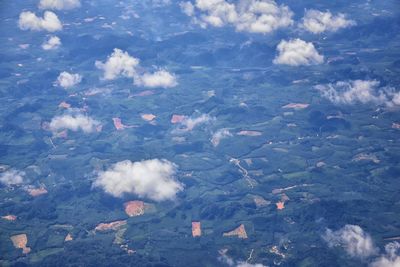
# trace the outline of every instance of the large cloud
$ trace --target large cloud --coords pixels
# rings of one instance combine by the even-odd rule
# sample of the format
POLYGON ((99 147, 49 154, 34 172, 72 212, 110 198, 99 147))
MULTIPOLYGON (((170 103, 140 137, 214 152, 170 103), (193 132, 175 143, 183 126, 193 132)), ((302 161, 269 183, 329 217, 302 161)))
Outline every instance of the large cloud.
POLYGON ((56 36, 52 36, 42 44, 42 48, 45 50, 54 50, 58 48, 61 44, 60 38, 56 36))
POLYGON ((340 81, 333 84, 324 84, 316 85, 315 87, 322 95, 324 97, 328 99, 335 104, 351 104, 360 103, 364 104, 371 103, 378 105, 385 105, 389 107, 400 106, 400 92, 395 92, 393 88, 387 87, 379 89, 379 85, 380 85, 379 81, 373 80, 354 80, 352 81, 340 81))
POLYGON ((320 64, 324 62, 324 57, 318 53, 314 46, 311 42, 306 42, 300 39, 293 39, 288 41, 283 40, 278 44, 277 49, 279 53, 272 63, 277 64, 281 64, 294 66, 320 64))
POLYGON ((363 258, 367 258, 376 254, 377 253, 377 249, 374 245, 372 240, 369 234, 364 232, 362 228, 356 225, 345 225, 344 227, 336 231, 329 230, 328 228, 322 238, 327 242, 330 247, 338 246, 343 247, 350 256, 354 257, 363 258))
POLYGON ((176 75, 172 74, 165 70, 159 70, 153 73, 145 73, 141 76, 137 75, 134 81, 134 84, 138 86, 149 87, 161 87, 166 88, 175 87, 177 84, 176 75))
POLYGON ((0 174, 0 183, 1 183, 8 186, 11 185, 13 185, 22 184, 24 181, 25 172, 12 169, 10 169, 0 174))
POLYGON ((67 73, 69 72, 64 71, 60 73, 56 81, 56 84, 66 89, 74 86, 80 83, 82 79, 82 76, 79 74, 67 73))
POLYGON ((307 10, 303 18, 302 27, 311 32, 316 34, 321 33, 327 31, 332 31, 334 32, 340 29, 349 27, 355 25, 355 21, 346 19, 345 15, 340 13, 335 16, 329 11, 323 12, 316 10, 307 10))
POLYGON ((62 25, 56 14, 50 11, 48 11, 44 12, 44 14, 43 18, 38 17, 35 13, 29 11, 25 11, 20 14, 18 24, 20 29, 25 30, 41 31, 43 30, 51 32, 62 30, 62 25))
POLYGON ((61 130, 67 129, 68 130, 75 131, 81 130, 85 133, 90 133, 95 131, 96 129, 100 124, 100 122, 88 116, 83 114, 78 113, 76 114, 67 114, 59 116, 54 117, 51 121, 49 125, 49 129, 54 132, 61 130))
POLYGON ((386 254, 381 255, 381 256, 373 261, 370 266, 373 267, 399 267, 400 265, 400 244, 397 242, 391 242, 385 246, 385 250, 386 254))
POLYGON ((256 33, 269 33, 279 28, 287 27, 293 24, 293 20, 292 19, 293 13, 287 6, 283 5, 278 6, 276 2, 272 0, 241 0, 236 3, 228 2, 224 0, 196 0, 194 3, 190 2, 182 2, 181 7, 184 13, 189 16, 193 16, 193 21, 202 27, 206 27, 209 25, 216 27, 221 27, 226 25, 230 25, 235 27, 237 31, 242 31, 256 33))
POLYGON ((183 185, 174 178, 176 171, 176 165, 166 160, 153 159, 137 162, 132 162, 128 160, 122 161, 115 164, 107 170, 98 174, 98 176, 94 183, 94 186, 102 188, 105 192, 116 197, 121 197, 125 194, 134 194, 140 197, 147 198, 157 201, 170 200, 174 199, 177 193, 183 189, 183 185))
POLYGON ((134 84, 138 86, 149 87, 160 87, 167 88, 176 86, 177 84, 176 76, 163 69, 157 71, 153 73, 148 73, 146 72, 142 74, 138 70, 140 60, 119 49, 115 48, 113 52, 107 59, 104 63, 100 61, 96 61, 95 64, 96 67, 104 71, 103 78, 107 80, 113 80, 120 77, 134 78, 134 84))
POLYGON ((40 0, 39 7, 41 9, 50 9, 63 10, 67 10, 77 8, 81 6, 80 0, 40 0))

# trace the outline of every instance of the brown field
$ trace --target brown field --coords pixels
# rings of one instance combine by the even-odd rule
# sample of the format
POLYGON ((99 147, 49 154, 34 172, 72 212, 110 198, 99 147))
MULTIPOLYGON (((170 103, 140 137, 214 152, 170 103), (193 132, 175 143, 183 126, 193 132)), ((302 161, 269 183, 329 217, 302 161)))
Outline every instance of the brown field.
POLYGON ((192 236, 195 237, 200 237, 202 235, 201 228, 201 223, 199 222, 194 222, 196 221, 192 222, 192 236))
POLYGON ((108 223, 101 223, 96 226, 94 230, 97 231, 101 231, 116 230, 122 226, 127 224, 127 221, 125 220, 119 220, 121 221, 116 221, 108 223))
POLYGON ((228 232, 223 233, 223 235, 224 237, 229 236, 237 236, 239 238, 243 239, 247 239, 248 237, 246 232, 245 227, 242 223, 240 226, 233 230, 228 232))
POLYGON ((22 251, 24 254, 28 254, 31 250, 32 249, 26 246, 28 241, 27 235, 25 234, 18 234, 20 235, 15 235, 10 238, 13 243, 14 247, 20 249, 22 249, 22 251))
POLYGON ((131 217, 143 215, 145 210, 144 203, 143 201, 130 201, 125 203, 124 202, 125 211, 128 216, 131 217))

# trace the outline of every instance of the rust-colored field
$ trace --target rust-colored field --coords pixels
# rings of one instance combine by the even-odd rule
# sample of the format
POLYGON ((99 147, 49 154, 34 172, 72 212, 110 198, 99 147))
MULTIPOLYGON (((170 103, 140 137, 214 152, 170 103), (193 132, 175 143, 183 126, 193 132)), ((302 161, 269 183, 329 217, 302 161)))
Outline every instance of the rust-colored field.
POLYGON ((183 115, 174 114, 171 119, 171 123, 174 124, 179 123, 184 121, 186 117, 187 116, 183 115))
POLYGON ((121 221, 116 221, 108 223, 102 223, 98 224, 95 228, 95 231, 101 231, 116 230, 122 226, 127 224, 127 221, 125 220, 119 220, 121 221))
POLYGON ((26 234, 18 234, 20 235, 15 235, 10 238, 15 248, 22 249, 22 251, 24 254, 28 254, 31 250, 32 249, 26 246, 28 242, 28 238, 26 234))
POLYGON ((1 218, 8 221, 15 221, 17 218, 17 216, 13 215, 9 215, 11 214, 3 216, 1 218))
POLYGON ((148 121, 152 121, 157 117, 153 114, 142 114, 141 117, 143 120, 148 121))
POLYGON ((125 203, 124 202, 125 210, 126 214, 130 217, 138 216, 143 215, 145 210, 144 203, 143 201, 139 201, 135 200, 136 201, 129 201, 125 203))
POLYGON ((192 236, 195 237, 200 237, 202 235, 201 228, 201 223, 196 221, 195 221, 193 222, 192 223, 192 236))
POLYGON ((223 233, 224 238, 225 237, 230 236, 237 236, 237 237, 242 239, 246 239, 248 238, 247 233, 243 224, 240 225, 240 226, 233 230, 228 232, 223 233))
POLYGON ((43 187, 39 187, 41 188, 33 188, 27 189, 28 193, 33 197, 35 197, 46 194, 48 193, 47 189, 43 187))

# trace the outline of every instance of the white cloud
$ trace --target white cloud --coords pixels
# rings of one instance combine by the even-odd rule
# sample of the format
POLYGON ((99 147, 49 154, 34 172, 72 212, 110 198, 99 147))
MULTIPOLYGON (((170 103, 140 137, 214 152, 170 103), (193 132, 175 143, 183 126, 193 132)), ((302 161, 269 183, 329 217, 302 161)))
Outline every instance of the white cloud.
POLYGON ((139 67, 140 60, 119 49, 115 48, 112 54, 108 57, 106 62, 96 61, 95 64, 96 67, 104 71, 103 78, 107 80, 112 80, 122 76, 122 77, 133 78, 134 80, 134 84, 138 86, 149 87, 162 87, 167 88, 176 86, 178 83, 175 75, 165 70, 161 69, 153 73, 146 73, 142 74, 138 72, 137 68, 139 67))
POLYGON ((183 12, 184 13, 188 16, 193 16, 195 11, 195 9, 194 5, 190 2, 182 2, 179 4, 183 12))
POLYGON ((35 13, 29 11, 25 11, 25 12, 20 13, 18 24, 20 29, 25 30, 41 31, 43 30, 51 32, 62 30, 62 25, 56 14, 50 11, 45 11, 44 14, 43 18, 38 17, 35 13))
POLYGON ((143 198, 148 198, 156 201, 173 200, 178 192, 183 190, 183 185, 174 178, 176 171, 176 165, 166 160, 152 159, 138 162, 132 162, 128 160, 122 161, 115 164, 107 170, 99 173, 97 178, 94 183, 94 186, 102 188, 105 192, 116 197, 121 197, 125 194, 134 194, 143 198))
POLYGON ((42 44, 42 48, 45 50, 53 50, 59 48, 59 47, 61 44, 60 38, 56 36, 52 36, 42 44))
POLYGON ((266 267, 265 265, 258 263, 253 264, 241 261, 237 262, 237 263, 236 267, 266 267))
POLYGON ((210 116, 207 114, 201 114, 200 116, 194 117, 185 117, 180 123, 180 129, 179 127, 178 132, 181 131, 191 131, 196 127, 202 124, 204 124, 213 120, 215 120, 215 118, 210 116))
POLYGON ((256 33, 269 33, 280 28, 287 27, 293 24, 293 20, 292 19, 293 13, 287 6, 283 5, 278 6, 276 2, 272 0, 243 0, 236 3, 228 2, 224 0, 196 0, 194 3, 190 2, 182 2, 180 5, 183 11, 186 15, 194 17, 193 21, 202 27, 206 27, 209 25, 216 27, 221 27, 226 25, 230 25, 235 27, 237 31, 242 31, 256 33))
POLYGON ((310 9, 312 10, 307 10, 303 18, 302 27, 311 32, 317 34, 327 31, 332 31, 334 32, 340 29, 345 28, 356 25, 356 21, 346 19, 345 15, 340 13, 335 16, 329 11, 323 12, 316 10, 310 9))
POLYGON ((171 0, 152 0, 152 6, 155 7, 162 7, 167 6, 171 4, 171 0))
POLYGON ((151 88, 156 87, 160 87, 167 88, 174 87, 178 84, 175 75, 168 72, 169 71, 163 70, 159 70, 153 73, 145 73, 142 75, 137 75, 134 80, 134 84, 138 86, 151 87, 151 88))
POLYGON ((69 88, 70 88, 80 83, 82 79, 82 76, 79 74, 67 73, 69 72, 64 71, 60 73, 56 81, 56 84, 66 89, 69 88))
POLYGON ((336 231, 329 230, 328 228, 322 238, 328 243, 329 247, 339 246, 344 248, 349 255, 353 257, 363 258, 367 258, 376 254, 377 253, 377 249, 374 245, 372 240, 369 234, 364 232, 362 228, 356 225, 345 225, 344 227, 336 231))
POLYGON ((385 253, 378 255, 378 248, 376 248, 369 234, 364 232, 363 229, 356 225, 346 225, 337 231, 333 231, 327 228, 325 235, 323 235, 323 239, 327 242, 330 247, 338 246, 343 247, 350 256, 364 259, 371 258, 373 259, 369 265, 371 267, 400 267, 400 243, 396 242, 392 242, 385 245, 385 253))
POLYGON ((76 114, 66 114, 61 116, 57 116, 52 119, 49 125, 49 129, 54 132, 55 132, 66 129, 77 132, 75 131, 81 130, 85 133, 90 133, 96 130, 96 129, 100 124, 101 123, 88 116, 78 113, 76 114))
POLYGON ((211 139, 211 143, 212 143, 214 147, 218 146, 221 140, 228 137, 231 137, 232 135, 228 129, 224 128, 219 130, 214 133, 211 139))
POLYGON ((117 78, 120 76, 132 78, 136 72, 135 68, 139 65, 139 59, 132 57, 128 53, 116 48, 115 48, 113 52, 107 59, 105 63, 98 61, 95 62, 95 66, 100 69, 104 71, 103 77, 107 80, 112 80, 117 78))
POLYGON ((352 81, 339 81, 334 84, 324 84, 316 85, 315 87, 322 95, 324 97, 328 99, 335 104, 351 104, 360 103, 364 104, 371 103, 379 105, 385 105, 389 107, 400 106, 400 93, 389 87, 379 89, 380 81, 372 80, 354 80, 352 81))
POLYGON ((40 0, 39 7, 41 9, 50 9, 63 10, 67 10, 77 8, 81 6, 80 0, 40 0))
POLYGON ((12 169, 10 169, 0 174, 0 183, 1 183, 7 186, 12 185, 20 184, 24 182, 24 180, 25 172, 12 169))
POLYGON ((273 61, 274 64, 282 64, 294 66, 320 64, 324 62, 324 57, 318 53, 314 46, 311 42, 306 42, 300 39, 292 39, 288 41, 283 40, 278 44, 277 49, 279 53, 277 57, 273 61))
POLYGON ((378 258, 373 261, 370 265, 372 267, 400 267, 400 244, 397 242, 391 242, 385 246, 385 250, 386 254, 382 255, 378 258))
POLYGON ((227 265, 231 267, 266 267, 265 265, 258 263, 253 264, 243 261, 236 261, 224 253, 222 253, 218 258, 218 260, 227 265))

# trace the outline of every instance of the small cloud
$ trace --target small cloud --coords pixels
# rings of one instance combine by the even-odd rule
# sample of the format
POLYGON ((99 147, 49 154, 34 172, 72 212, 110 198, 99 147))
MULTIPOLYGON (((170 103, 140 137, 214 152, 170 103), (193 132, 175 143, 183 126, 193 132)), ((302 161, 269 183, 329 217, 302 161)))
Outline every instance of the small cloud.
POLYGON ((302 27, 308 31, 317 34, 327 31, 331 31, 334 32, 340 29, 345 28, 356 25, 355 21, 347 19, 345 15, 341 13, 335 16, 329 11, 323 12, 316 10, 310 9, 312 10, 307 10, 303 18, 302 27))
POLYGON ((61 130, 67 129, 75 132, 79 130, 81 130, 85 133, 90 133, 96 131, 96 129, 100 124, 100 122, 91 118, 92 117, 78 113, 76 114, 68 114, 54 117, 51 121, 49 125, 49 129, 53 132, 57 132, 61 130))
POLYGON ((371 238, 369 234, 364 232, 360 226, 354 225, 345 225, 344 227, 336 231, 332 231, 331 229, 327 229, 324 235, 323 234, 323 239, 327 242, 329 247, 334 247, 338 246, 344 248, 349 255, 353 257, 363 258, 367 258, 374 255, 378 252, 377 248, 375 247, 371 238))
POLYGON ((236 267, 266 267, 265 265, 258 263, 253 264, 241 261, 237 262, 237 263, 236 267))
POLYGON ((292 39, 288 41, 283 40, 278 44, 277 49, 279 54, 273 61, 274 64, 281 64, 293 66, 322 64, 324 60, 324 57, 318 53, 314 46, 311 42, 306 42, 300 39, 292 39))
POLYGON ((194 5, 190 2, 180 2, 179 5, 183 13, 184 13, 188 16, 193 16, 195 11, 195 9, 194 5))
POLYGON ((54 50, 60 47, 61 43, 60 38, 56 36, 52 36, 42 44, 42 49, 47 50, 54 50))
POLYGON ((187 15, 193 17, 193 22, 204 28, 209 25, 215 27, 222 27, 226 25, 234 26, 237 31, 241 31, 255 33, 261 33, 266 34, 281 28, 287 27, 293 24, 292 15, 293 17, 293 13, 286 5, 278 5, 274 0, 256 0, 240 1, 237 3, 228 2, 224 0, 212 1, 196 0, 193 5, 192 2, 181 2, 180 6, 183 12, 187 15))
POLYGON ((178 84, 175 75, 168 72, 168 71, 164 70, 160 70, 153 73, 146 73, 140 76, 139 75, 135 77, 134 83, 135 85, 140 86, 153 88, 156 87, 160 87, 167 88, 174 87, 178 84))
POLYGON ((370 265, 372 267, 399 267, 400 265, 400 243, 396 242, 392 242, 385 245, 385 254, 382 255, 373 261, 370 265))
POLYGON ((163 7, 167 6, 171 4, 171 0, 152 0, 152 6, 155 7, 163 7))
POLYGON ((194 117, 185 117, 187 116, 182 117, 182 120, 178 122, 179 124, 179 128, 175 131, 178 132, 184 132, 191 131, 196 127, 202 124, 208 123, 209 122, 213 120, 215 120, 215 118, 210 116, 207 114, 201 114, 200 116, 194 117))
POLYGON ((39 4, 39 8, 42 9, 49 9, 64 10, 68 10, 80 7, 81 5, 80 0, 40 0, 39 4))
POLYGON ((0 183, 1 183, 7 186, 21 184, 25 181, 24 180, 25 172, 16 170, 14 169, 10 169, 0 174, 0 183))
POLYGON ((232 258, 227 255, 225 251, 221 252, 220 250, 220 255, 218 258, 219 261, 228 266, 233 267, 266 267, 265 265, 258 263, 253 264, 243 261, 236 261, 232 258))
POLYGON ((227 138, 227 137, 231 137, 233 136, 229 130, 225 128, 219 130, 214 133, 211 139, 211 143, 212 143, 214 147, 218 146, 221 140, 227 138))
POLYGON ((69 72, 64 71, 60 73, 55 83, 57 83, 55 84, 62 87, 65 89, 70 88, 80 83, 82 79, 82 76, 79 74, 67 73, 69 72))
POLYGON ((364 104, 371 103, 378 105, 385 105, 389 107, 400 106, 400 93, 389 87, 379 89, 380 82, 375 80, 355 80, 351 81, 339 81, 333 84, 321 84, 314 86, 321 94, 325 98, 326 98, 335 104, 345 104, 349 105, 351 104, 360 103, 364 104))
POLYGON ((112 54, 110 55, 105 63, 98 61, 95 62, 95 66, 99 69, 104 70, 103 78, 107 80, 113 80, 119 77, 125 77, 134 79, 134 84, 138 86, 149 87, 165 87, 163 88, 173 87, 178 84, 175 75, 167 71, 162 69, 157 71, 153 73, 148 73, 140 74, 137 69, 139 66, 140 60, 119 49, 115 48, 112 54))
POLYGON ((20 14, 18 24, 20 29, 22 30, 45 31, 53 32, 57 31, 62 30, 62 25, 56 14, 50 11, 45 11, 44 14, 43 18, 38 17, 35 13, 29 11, 25 11, 21 13, 20 14))
POLYGON ((95 64, 96 67, 104 71, 103 78, 107 80, 113 80, 119 77, 119 76, 133 78, 136 72, 135 68, 139 65, 139 59, 132 57, 128 53, 116 48, 115 48, 112 54, 108 56, 107 60, 104 64, 100 61, 96 61, 95 64))
POLYGON ((156 201, 173 200, 178 192, 183 190, 183 185, 178 181, 174 177, 177 168, 175 164, 166 160, 152 159, 138 162, 134 162, 127 160, 116 163, 112 167, 105 171, 99 173, 93 185, 101 188, 107 193, 116 197, 121 197, 125 194, 134 194, 143 198, 148 198, 156 201))

